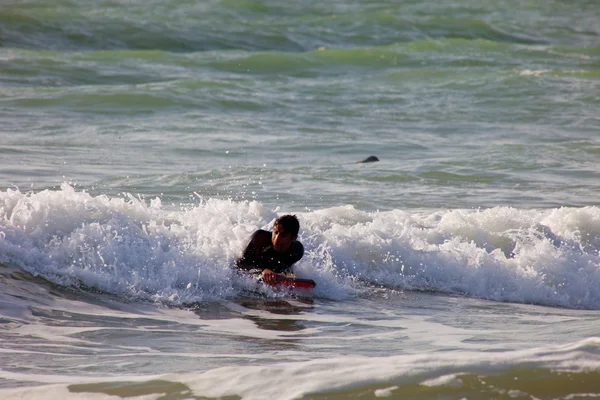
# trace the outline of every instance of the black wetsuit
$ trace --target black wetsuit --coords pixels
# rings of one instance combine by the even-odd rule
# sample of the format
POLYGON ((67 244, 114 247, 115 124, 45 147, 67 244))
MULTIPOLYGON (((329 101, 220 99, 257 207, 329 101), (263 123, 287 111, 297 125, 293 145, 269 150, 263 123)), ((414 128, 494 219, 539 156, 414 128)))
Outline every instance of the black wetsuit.
POLYGON ((253 234, 251 239, 242 256, 237 260, 236 264, 239 269, 250 270, 257 269, 261 271, 265 269, 269 269, 277 273, 290 273, 292 265, 303 257, 304 249, 303 245, 297 241, 292 242, 287 252, 283 253, 277 252, 273 247, 271 241, 271 231, 259 230, 253 234), (257 235, 261 235, 263 240, 266 242, 266 235, 268 235, 268 245, 257 253, 254 243, 257 235))

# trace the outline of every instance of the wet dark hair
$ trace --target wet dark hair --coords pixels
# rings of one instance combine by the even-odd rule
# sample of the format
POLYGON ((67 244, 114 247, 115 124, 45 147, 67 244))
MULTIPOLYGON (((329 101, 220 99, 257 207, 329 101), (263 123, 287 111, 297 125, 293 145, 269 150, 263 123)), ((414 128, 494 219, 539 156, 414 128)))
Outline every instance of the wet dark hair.
POLYGON ((299 231, 299 221, 295 215, 285 215, 276 219, 274 223, 274 227, 278 226, 283 228, 284 232, 289 233, 293 236, 297 236, 299 231))

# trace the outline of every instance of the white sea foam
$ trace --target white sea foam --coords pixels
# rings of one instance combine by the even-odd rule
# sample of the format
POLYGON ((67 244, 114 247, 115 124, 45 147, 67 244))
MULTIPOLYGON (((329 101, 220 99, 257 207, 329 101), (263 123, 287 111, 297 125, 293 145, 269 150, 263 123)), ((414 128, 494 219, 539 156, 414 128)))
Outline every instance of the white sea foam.
MULTIPOLYGON (((374 396, 385 397, 405 384, 418 384, 429 387, 438 386, 462 387, 460 376, 464 374, 489 375, 521 368, 576 372, 596 371, 600 369, 599 347, 600 339, 591 338, 566 345, 498 353, 453 352, 381 357, 357 357, 343 356, 334 358, 267 365, 245 366, 232 366, 185 374, 145 375, 97 378, 74 376, 23 374, 0 370, 0 378, 52 384, 37 388, 22 388, 0 391, 0 396, 28 397, 32 399, 47 398, 48 393, 55 393, 66 399, 79 398, 84 394, 91 394, 92 387, 75 392, 67 385, 112 382, 105 388, 114 388, 114 382, 139 383, 153 381, 180 382, 187 386, 186 393, 213 398, 239 396, 245 400, 272 398, 287 400, 297 399, 312 393, 324 393, 383 384, 381 389, 374 390, 374 396)), ((148 398, 156 399, 165 394, 154 385, 156 392, 148 398)), ((106 394, 98 398, 111 398, 106 394)))
MULTIPOLYGON (((306 248, 305 257, 296 266, 296 274, 317 280, 315 295, 338 299, 368 291, 374 284, 390 288, 428 290, 462 294, 502 301, 534 303, 579 308, 600 309, 600 207, 529 210, 501 207, 482 210, 441 210, 429 212, 409 212, 400 210, 367 213, 348 206, 297 213, 302 223, 300 237, 306 248)), ((62 285, 79 285, 137 298, 179 303, 231 296, 245 289, 256 289, 250 280, 238 276, 231 266, 256 228, 268 228, 278 214, 278 210, 267 210, 258 202, 242 202, 208 199, 181 209, 165 207, 158 198, 146 201, 131 195, 117 197, 95 196, 63 183, 61 190, 26 193, 10 189, 0 194, 0 262, 11 263, 62 285)))
MULTIPOLYGON (((286 363, 268 366, 236 367, 220 368, 195 376, 187 376, 181 379, 197 393, 210 396, 240 395, 245 399, 277 398, 282 399, 294 399, 310 393, 332 391, 375 384, 392 384, 396 386, 423 381, 430 383, 437 378, 444 376, 471 372, 485 374, 500 371, 523 364, 545 368, 574 371, 598 370, 600 363, 598 356, 599 340, 594 338, 563 346, 502 353, 498 354, 465 352, 460 354, 452 353, 405 356, 377 357, 345 357, 296 363, 286 363)), ((453 380, 452 385, 459 384, 453 380)))
POLYGON ((519 75, 522 76, 530 76, 539 77, 545 74, 552 72, 552 71, 547 69, 539 70, 531 70, 527 69, 519 72, 519 75))

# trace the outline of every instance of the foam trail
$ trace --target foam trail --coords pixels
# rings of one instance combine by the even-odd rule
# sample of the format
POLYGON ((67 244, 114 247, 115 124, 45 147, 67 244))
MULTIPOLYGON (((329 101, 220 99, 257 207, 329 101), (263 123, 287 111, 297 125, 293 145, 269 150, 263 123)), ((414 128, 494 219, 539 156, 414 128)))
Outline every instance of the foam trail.
MULTIPOLYGON (((137 387, 143 388, 155 398, 163 396, 172 390, 173 394, 196 395, 209 398, 220 398, 233 396, 248 400, 271 398, 290 400, 317 393, 351 393, 353 398, 362 398, 368 390, 374 394, 416 389, 415 398, 425 398, 421 392, 427 388, 449 389, 449 396, 456 395, 455 389, 478 396, 488 394, 493 397, 514 387, 516 381, 534 393, 539 391, 540 375, 556 374, 555 379, 564 376, 566 381, 573 380, 572 376, 579 373, 577 384, 585 383, 588 388, 596 388, 595 397, 600 389, 596 380, 600 365, 598 354, 600 343, 598 337, 581 341, 564 345, 500 353, 453 352, 416 355, 397 355, 386 357, 353 357, 349 356, 271 365, 237 366, 218 368, 198 373, 138 376, 127 376, 119 378, 87 378, 72 376, 22 374, 0 371, 0 378, 33 381, 52 385, 35 388, 23 388, 4 390, 0 394, 12 396, 25 396, 32 399, 43 398, 49 393, 59 394, 65 399, 76 398, 94 393, 100 399, 108 398, 119 388, 125 393, 137 387), (474 377, 476 386, 467 382, 474 377), (487 378, 500 377, 491 383, 487 378)), ((579 393, 576 387, 565 389, 565 393, 579 393)))

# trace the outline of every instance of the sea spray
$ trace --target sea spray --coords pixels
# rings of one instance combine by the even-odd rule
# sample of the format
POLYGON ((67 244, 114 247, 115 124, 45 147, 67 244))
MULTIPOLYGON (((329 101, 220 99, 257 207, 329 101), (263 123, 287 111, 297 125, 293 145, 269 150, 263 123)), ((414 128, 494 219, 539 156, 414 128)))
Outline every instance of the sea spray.
MULTIPOLYGON (((457 294, 495 300, 592 309, 600 308, 600 281, 598 245, 600 212, 595 206, 577 209, 526 210, 504 207, 481 210, 444 210, 411 213, 401 210, 365 212, 350 206, 300 212, 301 228, 299 239, 306 247, 305 257, 294 267, 299 275, 317 280, 315 295, 336 298, 368 292, 373 285, 395 290, 420 290, 457 294)), ((26 194, 12 188, 0 194, 1 226, 0 261, 12 263, 60 284, 95 288, 111 293, 178 303, 231 296, 248 286, 249 282, 237 278, 233 265, 254 229, 269 228, 279 211, 268 211, 258 202, 206 199, 182 207, 164 206, 159 198, 146 201, 129 193, 119 197, 94 196, 63 183, 60 189, 26 194)))
POLYGON ((76 191, 66 183, 57 191, 46 190, 38 193, 24 193, 9 189, 1 197, 2 261, 19 265, 33 274, 39 274, 60 284, 92 287, 111 293, 178 301, 194 299, 201 299, 203 295, 225 295, 231 288, 231 263, 241 243, 252 230, 247 224, 256 225, 264 212, 258 203, 240 203, 207 201, 195 209, 175 211, 165 210, 157 197, 148 203, 127 193, 124 197, 92 196, 84 191, 76 191), (191 288, 198 289, 195 293, 188 293, 191 288))

